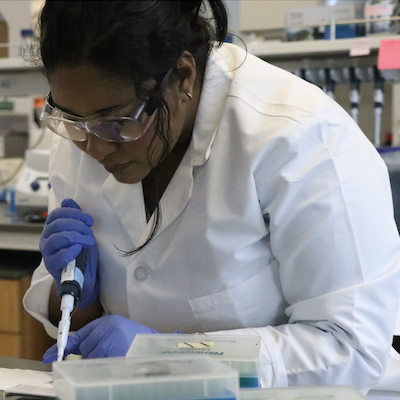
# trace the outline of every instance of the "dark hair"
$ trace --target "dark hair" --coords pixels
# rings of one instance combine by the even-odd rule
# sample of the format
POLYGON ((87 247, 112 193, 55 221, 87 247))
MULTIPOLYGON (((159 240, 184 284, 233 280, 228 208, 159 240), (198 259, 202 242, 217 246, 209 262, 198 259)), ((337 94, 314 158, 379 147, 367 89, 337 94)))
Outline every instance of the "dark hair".
MULTIPOLYGON (((157 115, 155 125, 156 134, 163 144, 162 160, 168 155, 170 150, 170 136, 169 125, 164 122, 169 120, 169 109, 163 97, 164 87, 159 84, 168 71, 175 68, 180 57, 185 50, 190 52, 195 59, 199 75, 203 73, 208 56, 215 42, 220 46, 227 35, 227 13, 222 0, 208 0, 212 16, 207 16, 207 5, 204 1, 184 0, 180 1, 152 0, 130 1, 124 0, 100 1, 61 1, 47 0, 40 15, 39 26, 41 57, 47 77, 60 65, 76 65, 87 63, 99 68, 114 76, 131 80, 139 99, 145 100, 151 97, 156 100, 157 115), (154 77, 157 82, 156 91, 150 92, 143 83, 154 77)), ((144 247, 154 236, 160 224, 160 209, 157 205, 153 229, 147 241, 132 252, 126 254, 132 254, 144 247)), ((175 74, 171 74, 172 81, 175 74)), ((150 163, 152 158, 149 153, 150 163)))

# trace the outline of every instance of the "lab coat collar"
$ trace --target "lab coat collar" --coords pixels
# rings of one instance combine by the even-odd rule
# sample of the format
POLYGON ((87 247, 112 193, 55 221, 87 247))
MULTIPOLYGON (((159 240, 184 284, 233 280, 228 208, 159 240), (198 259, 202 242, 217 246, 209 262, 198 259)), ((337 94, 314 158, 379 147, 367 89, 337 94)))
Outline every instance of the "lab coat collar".
POLYGON ((202 166, 210 157, 212 145, 216 135, 230 89, 232 80, 232 70, 236 67, 235 46, 225 44, 220 48, 214 48, 211 53, 208 60, 203 81, 202 91, 194 127, 192 140, 193 156, 193 166, 202 166))

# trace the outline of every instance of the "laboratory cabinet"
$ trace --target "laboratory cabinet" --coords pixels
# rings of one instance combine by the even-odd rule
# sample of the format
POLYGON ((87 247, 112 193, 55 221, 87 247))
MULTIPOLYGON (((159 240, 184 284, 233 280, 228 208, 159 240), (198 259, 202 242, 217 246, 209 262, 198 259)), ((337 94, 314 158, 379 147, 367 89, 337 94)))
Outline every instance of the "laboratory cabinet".
POLYGON ((41 360, 42 356, 46 349, 54 343, 54 340, 49 337, 41 324, 28 314, 23 307, 22 302, 23 296, 29 286, 33 271, 39 263, 41 257, 39 252, 29 251, 0 250, 0 357, 8 357, 21 358, 33 360, 41 360))

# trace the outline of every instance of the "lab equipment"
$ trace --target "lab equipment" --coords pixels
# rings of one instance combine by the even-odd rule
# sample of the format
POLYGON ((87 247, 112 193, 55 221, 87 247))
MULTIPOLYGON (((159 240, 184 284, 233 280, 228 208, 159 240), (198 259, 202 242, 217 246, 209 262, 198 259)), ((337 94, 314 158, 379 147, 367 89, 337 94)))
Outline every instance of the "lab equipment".
POLYGON ((210 357, 192 355, 194 356, 187 356, 142 357, 132 358, 122 357, 73 361, 53 364, 53 385, 57 398, 61 400, 104 400, 108 399, 129 400, 183 400, 189 399, 204 400, 236 400, 239 394, 238 372, 232 368, 210 357))
POLYGON ((397 2, 390 0, 367 0, 365 3, 364 14, 366 19, 371 21, 366 24, 366 34, 379 34, 386 33, 390 32, 390 20, 382 21, 381 19, 387 18, 392 16, 396 6, 397 2), (378 19, 378 21, 374 22, 375 19, 378 19))
POLYGON ((311 387, 298 387, 266 389, 250 389, 240 390, 240 399, 243 400, 309 400, 364 400, 368 399, 354 388, 349 386, 315 386, 311 387))
POLYGON ((24 162, 25 161, 17 158, 0 158, 0 201, 6 201, 7 199, 8 190, 14 188, 15 190, 15 185, 17 181, 19 172, 24 162))
POLYGON ((325 91, 327 94, 327 95, 333 99, 335 99, 335 89, 336 83, 332 76, 331 70, 327 68, 326 70, 325 68, 325 91))
POLYGON ((152 335, 139 333, 136 336, 127 354, 127 357, 144 356, 149 356, 197 354, 207 355, 213 357, 239 371, 240 387, 258 387, 260 368, 259 362, 260 350, 260 338, 256 336, 209 335, 197 334, 166 334, 152 335))
POLYGON ((320 68, 321 69, 315 68, 316 69, 311 68, 303 70, 304 72, 301 77, 306 80, 316 85, 322 89, 326 88, 325 87, 325 70, 320 68))
POLYGON ((349 73, 348 69, 344 68, 325 68, 325 85, 324 90, 327 94, 327 95, 333 99, 335 99, 335 93, 336 85, 341 83, 345 83, 349 81, 349 73))
POLYGON ((12 158, 16 157, 23 158, 28 145, 29 137, 29 119, 28 114, 21 114, 10 111, 4 111, 5 104, 3 102, 2 106, 2 110, 0 114, 0 158, 12 158))
POLYGON ((354 67, 350 67, 349 72, 350 70, 350 98, 351 114, 354 121, 358 124, 358 116, 360 97, 360 80, 357 78, 354 67))
POLYGON ((57 361, 62 361, 64 354, 64 350, 67 344, 70 325, 70 315, 80 296, 80 292, 83 286, 85 268, 86 268, 87 255, 88 253, 87 249, 82 249, 79 255, 65 266, 62 271, 61 278, 60 294, 61 298, 61 304, 60 309, 62 313, 62 316, 58 326, 57 346, 58 350, 57 355, 57 361))
POLYGON ((35 216, 39 217, 44 216, 47 211, 48 205, 48 198, 50 187, 48 174, 48 170, 50 151, 49 149, 33 149, 25 151, 25 161, 16 184, 15 191, 15 205, 17 214, 28 220, 35 216))
POLYGON ((380 147, 381 141, 381 122, 382 110, 384 99, 384 91, 383 93, 384 85, 384 80, 377 68, 374 68, 374 98, 375 120, 374 141, 375 147, 380 147))

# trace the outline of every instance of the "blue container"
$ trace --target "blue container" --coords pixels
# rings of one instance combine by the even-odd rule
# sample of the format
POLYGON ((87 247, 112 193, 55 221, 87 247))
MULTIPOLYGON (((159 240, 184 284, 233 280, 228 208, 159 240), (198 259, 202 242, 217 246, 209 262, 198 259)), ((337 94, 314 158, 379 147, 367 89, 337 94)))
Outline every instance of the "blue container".
MULTIPOLYGON (((336 39, 340 39, 353 38, 358 36, 357 33, 356 24, 348 24, 344 25, 336 25, 336 39)), ((324 39, 326 40, 330 40, 331 38, 331 29, 330 25, 325 27, 324 39)))

